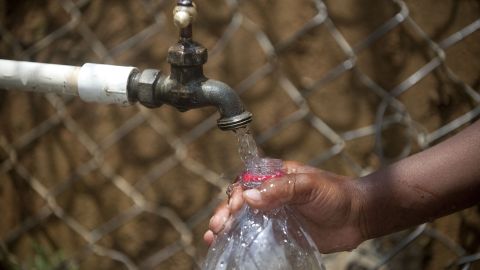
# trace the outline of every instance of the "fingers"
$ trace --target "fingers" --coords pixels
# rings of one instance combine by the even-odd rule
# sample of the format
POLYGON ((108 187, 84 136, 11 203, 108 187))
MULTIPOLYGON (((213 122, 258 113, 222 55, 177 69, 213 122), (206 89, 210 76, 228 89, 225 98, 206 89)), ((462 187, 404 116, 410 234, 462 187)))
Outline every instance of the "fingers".
POLYGON ((309 174, 292 174, 279 178, 270 180, 263 184, 260 188, 247 190, 243 192, 243 196, 246 202, 253 207, 264 210, 268 210, 279 207, 284 204, 300 204, 309 202, 317 191, 317 186, 314 180, 310 176, 309 174))
POLYGON ((236 187, 235 187, 231 195, 230 199, 228 203, 228 207, 231 213, 232 214, 236 213, 241 207, 242 206, 244 202, 242 194, 243 189, 239 186, 238 186, 236 187))
POLYGON ((204 234, 203 238, 206 244, 209 246, 211 245, 214 239, 214 233, 210 230, 209 230, 204 234))
POLYGON ((230 215, 230 211, 227 205, 226 201, 219 206, 210 220, 209 224, 209 228, 212 232, 216 234, 220 232, 223 228, 225 223, 230 215))
POLYGON ((295 161, 284 161, 283 164, 283 168, 286 172, 287 174, 302 173, 314 173, 319 171, 321 171, 317 168, 302 164, 302 163, 295 161))
POLYGON ((312 191, 313 183, 307 175, 310 174, 321 172, 319 169, 305 165, 299 162, 293 161, 284 161, 283 169, 287 172, 287 175, 281 178, 271 180, 263 184, 260 188, 248 190, 244 192, 244 199, 253 207, 266 210, 275 208, 286 203, 294 203, 303 198, 312 191))
POLYGON ((236 213, 240 209, 244 202, 242 195, 242 190, 241 186, 235 186, 231 194, 229 201, 225 201, 218 206, 214 213, 214 214, 210 220, 209 228, 215 235, 222 230, 224 226, 230 215, 236 213))
POLYGON ((242 207, 244 200, 242 194, 243 189, 239 186, 234 187, 234 188, 229 201, 225 201, 221 204, 218 207, 215 211, 214 214, 210 220, 209 225, 209 229, 204 235, 204 240, 208 246, 210 245, 214 239, 216 234, 220 233, 225 227, 226 223, 230 216, 238 211, 242 207))
POLYGON ((209 230, 206 231, 203 237, 203 238, 205 242, 209 247, 215 238, 215 235, 219 233, 224 227, 227 220, 230 215, 230 211, 227 205, 227 201, 224 201, 219 205, 214 214, 211 218, 209 222, 209 230))

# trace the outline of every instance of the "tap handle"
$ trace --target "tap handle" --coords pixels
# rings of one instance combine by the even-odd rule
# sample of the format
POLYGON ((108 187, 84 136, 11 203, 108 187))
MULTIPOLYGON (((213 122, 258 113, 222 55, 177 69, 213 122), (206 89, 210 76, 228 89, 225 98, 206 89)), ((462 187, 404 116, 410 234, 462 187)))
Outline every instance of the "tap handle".
POLYGON ((191 0, 177 0, 177 5, 182 6, 193 6, 193 1, 191 0))
POLYGON ((180 34, 181 38, 185 38, 190 39, 192 38, 192 23, 195 19, 197 15, 196 7, 193 1, 178 0, 176 6, 173 11, 174 19, 174 23, 180 30, 180 34))

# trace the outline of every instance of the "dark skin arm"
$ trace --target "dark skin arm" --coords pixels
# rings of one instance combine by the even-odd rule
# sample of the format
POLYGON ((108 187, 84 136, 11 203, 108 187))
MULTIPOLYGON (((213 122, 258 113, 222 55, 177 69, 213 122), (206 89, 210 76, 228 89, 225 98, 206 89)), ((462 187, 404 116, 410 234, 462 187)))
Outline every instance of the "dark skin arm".
POLYGON ((373 238, 397 231, 438 218, 468 207, 480 202, 480 120, 455 136, 427 150, 393 164, 386 168, 363 178, 358 185, 364 199, 361 220, 362 235, 366 238, 373 238))
POLYGON ((253 207, 261 209, 270 209, 283 205, 288 205, 295 209, 321 252, 326 253, 353 249, 365 240, 393 233, 434 219, 474 205, 480 202, 480 120, 453 137, 427 150, 397 162, 374 173, 358 179, 353 179, 333 174, 294 162, 285 162, 285 169, 289 172, 286 176, 266 182, 257 190, 242 191, 240 188, 236 188, 228 205, 224 203, 217 210, 210 222, 210 229, 204 236, 207 243, 211 243, 231 213, 237 211, 245 201, 253 207))

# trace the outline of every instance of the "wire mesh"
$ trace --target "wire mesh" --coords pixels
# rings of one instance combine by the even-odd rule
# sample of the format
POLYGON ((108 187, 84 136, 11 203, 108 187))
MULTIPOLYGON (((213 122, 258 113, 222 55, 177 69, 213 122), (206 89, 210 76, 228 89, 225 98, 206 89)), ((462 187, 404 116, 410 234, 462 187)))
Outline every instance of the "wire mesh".
MULTIPOLYGON (((194 28, 195 39, 210 49, 210 59, 205 71, 209 76, 234 86, 254 116, 252 127, 261 150, 269 156, 299 160, 338 173, 355 176, 365 175, 388 163, 429 147, 477 119, 480 112, 480 35, 480 3, 476 1, 322 1, 318 0, 282 1, 198 0, 199 17, 194 28)), ((213 209, 224 197, 224 189, 240 168, 234 135, 216 130, 216 112, 206 109, 180 113, 166 107, 151 110, 136 106, 124 108, 86 104, 72 98, 1 91, 0 176, 1 256, 4 266, 18 262, 25 268, 41 250, 53 256, 61 252, 61 263, 75 269, 185 269, 198 268, 207 250, 201 239, 213 209)), ((0 54, 1 58, 79 65, 89 61, 167 70, 165 58, 168 47, 176 41, 177 34, 171 22, 174 1, 148 0, 138 1, 54 0, 14 3, 0 0, 0 54)), ((325 256, 328 269, 403 269, 476 268, 479 260, 480 226, 478 211, 473 208, 415 229, 365 243, 353 252, 325 256)))

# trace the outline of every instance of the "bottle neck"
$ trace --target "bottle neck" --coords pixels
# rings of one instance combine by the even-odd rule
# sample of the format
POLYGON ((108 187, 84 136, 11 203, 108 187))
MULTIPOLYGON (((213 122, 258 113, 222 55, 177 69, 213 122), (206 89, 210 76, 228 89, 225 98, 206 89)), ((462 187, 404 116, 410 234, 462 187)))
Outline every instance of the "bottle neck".
POLYGON ((242 173, 240 177, 241 183, 244 189, 248 189, 255 188, 259 186, 264 182, 271 179, 278 178, 284 175, 283 166, 283 162, 278 159, 261 158, 253 160, 247 164, 246 170, 242 173))

